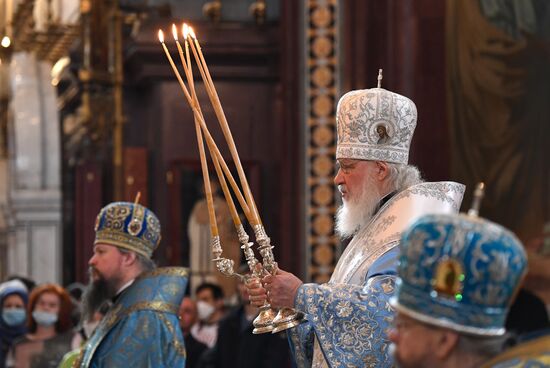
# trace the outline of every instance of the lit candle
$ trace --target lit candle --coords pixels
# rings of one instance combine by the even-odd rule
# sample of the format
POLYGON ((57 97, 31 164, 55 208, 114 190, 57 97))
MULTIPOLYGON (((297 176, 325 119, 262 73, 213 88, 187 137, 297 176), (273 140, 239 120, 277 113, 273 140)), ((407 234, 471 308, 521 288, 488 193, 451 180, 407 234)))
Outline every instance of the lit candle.
MULTIPOLYGON (((172 26, 172 33, 177 46, 180 57, 186 76, 191 93, 191 97, 194 102, 193 108, 198 110, 196 120, 201 126, 207 139, 207 143, 218 177, 232 216, 235 226, 241 225, 240 219, 229 190, 224 174, 220 165, 220 159, 226 168, 227 166, 208 131, 204 122, 204 117, 200 108, 194 85, 192 73, 192 69, 187 39, 188 33, 188 26, 184 23, 181 30, 185 40, 185 59, 184 55, 180 42, 179 44, 177 29, 174 23, 172 26)), ((241 193, 228 168, 227 167, 226 171, 237 196, 238 200, 242 200, 243 210, 247 215, 249 212, 248 206, 244 200, 241 193)))
MULTIPOLYGON (((205 194, 207 202, 209 217, 211 232, 212 236, 217 236, 219 235, 215 213, 210 182, 208 174, 208 170, 201 129, 198 119, 195 117, 195 122, 197 134, 197 138, 200 158, 203 175, 205 194)), ((158 36, 162 46, 183 91, 191 106, 193 101, 190 96, 177 68, 174 63, 172 58, 164 42, 164 35, 161 29, 159 31, 158 36)), ((195 112, 195 116, 197 116, 197 112, 195 112)))
MULTIPOLYGON (((213 157, 216 156, 216 161, 221 164, 222 169, 229 181, 246 217, 250 219, 250 212, 249 207, 244 198, 241 192, 221 154, 205 124, 203 114, 198 108, 198 102, 196 105, 194 101, 186 87, 176 66, 175 65, 167 47, 164 42, 164 33, 159 29, 158 36, 168 60, 184 94, 193 110, 195 118, 195 122, 199 123, 205 135, 209 149, 213 157)), ((185 72, 188 68, 183 58, 182 57, 182 63, 185 72)), ((200 147, 203 141, 201 133, 199 147, 199 154, 200 152, 200 147)), ((177 41, 177 31, 174 37, 177 41)), ((210 187, 209 178, 208 179, 208 187, 210 187)), ((206 187, 204 192, 207 192, 206 187)))
POLYGON ((177 68, 174 63, 169 51, 166 46, 164 42, 164 34, 162 30, 158 30, 158 37, 161 44, 168 60, 179 83, 182 90, 190 105, 193 106, 191 97, 185 85, 177 68))
POLYGON ((182 33, 185 41, 185 49, 187 64, 189 67, 189 74, 191 79, 190 79, 189 83, 191 83, 194 88, 194 83, 192 73, 192 68, 189 51, 188 38, 188 34, 189 28, 186 23, 183 23, 182 29, 182 33))
POLYGON ((204 82, 210 99, 228 145, 233 159, 235 163, 241 184, 243 188, 246 200, 248 205, 251 210, 251 225, 261 224, 261 220, 249 187, 237 150, 236 146, 234 141, 216 90, 213 83, 198 40, 192 28, 189 26, 189 33, 195 42, 190 42, 192 50, 200 72, 204 82))

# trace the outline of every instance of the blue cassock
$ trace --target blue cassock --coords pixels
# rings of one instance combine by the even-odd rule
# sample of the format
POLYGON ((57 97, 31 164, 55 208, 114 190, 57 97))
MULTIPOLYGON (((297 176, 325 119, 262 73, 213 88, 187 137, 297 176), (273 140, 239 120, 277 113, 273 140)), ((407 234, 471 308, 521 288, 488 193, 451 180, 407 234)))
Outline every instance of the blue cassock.
POLYGON ((122 293, 103 319, 91 338, 87 341, 77 362, 73 367, 128 367, 132 368, 147 367, 184 367, 186 359, 184 341, 178 320, 177 312, 187 286, 188 274, 187 269, 172 267, 174 268, 159 268, 141 275, 122 293))

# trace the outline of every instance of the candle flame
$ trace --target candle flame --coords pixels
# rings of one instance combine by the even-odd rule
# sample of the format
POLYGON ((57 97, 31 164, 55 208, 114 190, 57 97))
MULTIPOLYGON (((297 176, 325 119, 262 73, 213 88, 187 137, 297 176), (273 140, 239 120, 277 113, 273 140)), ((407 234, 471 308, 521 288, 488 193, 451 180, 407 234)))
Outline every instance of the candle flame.
POLYGON ((172 33, 175 41, 179 40, 178 39, 178 36, 177 29, 175 24, 172 24, 172 33))
POLYGON ((164 36, 163 31, 159 29, 158 34, 159 41, 162 43, 164 43, 164 36))
POLYGON ((196 40, 196 36, 194 31, 192 27, 189 27, 189 32, 192 38, 196 40))
POLYGON ((187 39, 189 35, 189 26, 185 23, 183 23, 182 32, 184 38, 187 39))

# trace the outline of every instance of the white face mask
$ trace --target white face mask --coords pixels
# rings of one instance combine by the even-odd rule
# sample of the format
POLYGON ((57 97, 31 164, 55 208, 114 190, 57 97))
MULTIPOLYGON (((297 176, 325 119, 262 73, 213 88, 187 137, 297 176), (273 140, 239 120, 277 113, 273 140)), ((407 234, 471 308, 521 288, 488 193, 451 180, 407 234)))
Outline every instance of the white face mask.
POLYGON ((57 321, 59 316, 55 313, 48 312, 36 310, 32 313, 32 315, 36 323, 39 325, 47 327, 54 325, 57 321))
POLYGON ((199 320, 204 322, 207 321, 214 312, 215 311, 215 307, 203 301, 199 301, 197 302, 197 306, 198 316, 199 320))

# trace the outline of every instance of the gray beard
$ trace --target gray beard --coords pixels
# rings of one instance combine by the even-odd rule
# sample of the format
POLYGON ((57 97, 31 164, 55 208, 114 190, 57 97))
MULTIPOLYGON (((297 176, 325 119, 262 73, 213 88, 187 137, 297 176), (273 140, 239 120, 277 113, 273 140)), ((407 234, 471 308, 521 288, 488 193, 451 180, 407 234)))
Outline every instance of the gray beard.
POLYGON ((376 185, 373 178, 369 177, 364 184, 361 193, 353 199, 347 202, 344 202, 338 209, 336 215, 336 231, 341 238, 345 239, 354 236, 363 226, 367 225, 374 214, 381 199, 381 196, 377 189, 376 185))
POLYGON ((95 312, 99 311, 101 306, 105 303, 110 302, 112 298, 116 295, 116 291, 111 283, 106 280, 100 275, 100 278, 94 281, 90 271, 89 276, 90 281, 83 294, 82 299, 82 313, 81 322, 88 321, 92 318, 95 312))

